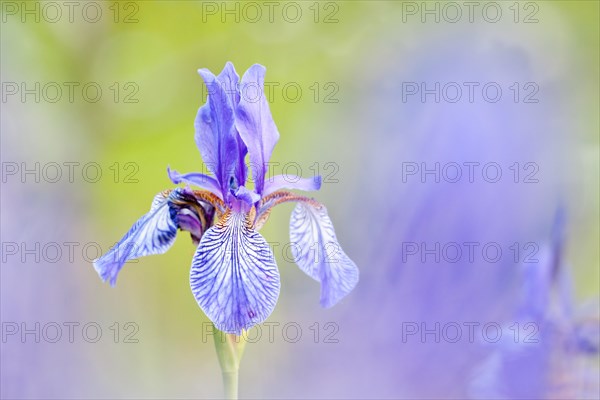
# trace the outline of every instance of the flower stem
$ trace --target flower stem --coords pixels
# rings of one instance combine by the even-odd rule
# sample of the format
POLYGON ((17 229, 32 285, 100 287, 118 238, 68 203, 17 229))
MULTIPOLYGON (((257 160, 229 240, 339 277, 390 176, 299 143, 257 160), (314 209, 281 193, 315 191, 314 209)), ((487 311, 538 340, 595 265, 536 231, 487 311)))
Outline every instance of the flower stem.
POLYGON ((238 383, 239 371, 238 370, 234 371, 227 372, 223 371, 222 376, 224 389, 225 399, 232 400, 238 400, 238 383))
POLYGON ((213 334, 215 347, 221 368, 222 374, 225 398, 230 399, 238 399, 238 388, 239 366, 245 347, 246 342, 243 336, 239 336, 232 334, 225 333, 218 330, 213 324, 213 334))

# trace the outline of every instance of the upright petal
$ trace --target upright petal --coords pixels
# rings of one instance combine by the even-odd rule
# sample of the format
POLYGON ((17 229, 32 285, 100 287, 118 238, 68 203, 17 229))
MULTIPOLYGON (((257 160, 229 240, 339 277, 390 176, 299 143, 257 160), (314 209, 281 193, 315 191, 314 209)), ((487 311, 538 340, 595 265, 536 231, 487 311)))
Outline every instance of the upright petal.
POLYGON ((290 223, 290 237, 292 252, 299 267, 308 275, 321 283, 321 295, 320 304, 324 307, 330 307, 334 305, 355 287, 359 279, 359 272, 357 266, 344 252, 339 244, 331 221, 327 213, 325 206, 306 202, 299 202, 292 213, 290 223))
POLYGON ((239 213, 230 213, 225 216, 221 222, 208 230, 203 236, 193 259, 190 276, 191 289, 200 307, 219 330, 229 333, 240 334, 244 330, 264 321, 274 309, 280 291, 280 279, 274 257, 265 239, 257 232, 249 228, 245 214, 239 213))
POLYGON ((242 79, 240 87, 240 99, 239 104, 235 111, 235 122, 240 135, 248 148, 253 177, 257 194, 263 195, 264 179, 268 162, 271 156, 273 149, 279 138, 279 133, 271 115, 268 102, 264 92, 264 77, 266 69, 262 65, 256 64, 247 70, 242 79))
POLYGON ((139 219, 119 242, 110 250, 94 262, 94 267, 103 281, 109 280, 111 286, 115 286, 118 273, 125 263, 129 260, 152 254, 161 254, 167 251, 174 241, 177 231, 177 225, 172 219, 168 203, 168 196, 164 193, 159 193, 154 199, 150 211, 139 219))
POLYGON ((195 139, 203 159, 209 170, 215 174, 225 201, 229 198, 229 187, 232 185, 236 186, 244 182, 236 182, 244 175, 242 171, 245 167, 243 158, 240 158, 240 149, 238 145, 239 136, 234 128, 233 106, 226 93, 223 86, 211 72, 205 69, 198 71, 204 80, 209 93, 207 103, 198 110, 195 125, 196 132, 195 139))
MULTIPOLYGON (((232 63, 231 62, 227 62, 224 68, 217 78, 224 90, 234 110, 237 106, 240 100, 239 77, 232 63)), ((244 185, 246 181, 247 169, 244 160, 247 153, 247 148, 244 142, 239 136, 235 123, 233 128, 237 146, 238 155, 238 159, 241 160, 239 169, 236 169, 236 176, 238 185, 244 185)))
POLYGON ((221 84, 232 105, 236 107, 240 100, 239 83, 239 76, 231 62, 227 62, 224 68, 217 78, 221 84))

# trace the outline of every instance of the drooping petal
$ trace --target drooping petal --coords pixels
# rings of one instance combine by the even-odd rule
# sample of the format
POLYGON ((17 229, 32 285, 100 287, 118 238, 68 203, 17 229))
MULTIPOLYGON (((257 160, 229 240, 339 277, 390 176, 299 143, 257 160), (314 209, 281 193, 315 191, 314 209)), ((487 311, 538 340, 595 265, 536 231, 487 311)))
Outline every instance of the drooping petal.
POLYGON ((154 199, 150 211, 139 219, 119 242, 110 250, 94 262, 94 267, 104 282, 109 280, 111 286, 115 286, 118 273, 125 263, 129 260, 152 254, 161 254, 167 251, 174 241, 177 231, 177 225, 172 219, 168 203, 168 196, 160 192, 154 199))
POLYGON ((265 320, 274 309, 280 291, 280 279, 274 257, 265 239, 257 232, 249 228, 244 213, 232 213, 225 216, 222 222, 209 229, 202 238, 193 260, 190 275, 191 289, 200 307, 219 330, 240 335, 243 329, 247 329, 265 320))
POLYGON ((355 287, 359 279, 359 272, 357 266, 344 252, 339 244, 331 221, 324 206, 317 203, 299 202, 292 213, 290 223, 290 238, 292 251, 297 265, 308 275, 321 283, 321 295, 320 304, 324 307, 330 307, 334 305, 355 287))
POLYGON ((270 178, 265 181, 263 196, 267 196, 275 191, 285 189, 290 190, 315 191, 320 189, 322 180, 320 175, 312 178, 302 178, 295 175, 277 175, 270 178))
POLYGON ((271 115, 268 102, 264 92, 264 79, 266 68, 256 63, 245 72, 240 85, 240 99, 239 104, 235 111, 235 122, 240 135, 248 149, 254 182, 257 193, 263 195, 264 179, 268 162, 271 156, 273 149, 279 138, 279 133, 271 115))
POLYGON ((234 182, 245 175, 242 171, 245 167, 243 158, 240 158, 240 148, 238 144, 239 136, 234 128, 234 122, 233 107, 222 85, 212 73, 205 69, 199 69, 199 73, 204 80, 209 93, 207 103, 198 110, 195 125, 196 132, 195 139, 207 168, 214 173, 225 201, 229 198, 229 189, 232 184, 236 186, 244 182, 234 182))
POLYGON ((200 173, 194 173, 180 174, 175 170, 171 170, 169 166, 167 170, 169 177, 174 184, 185 183, 190 185, 194 185, 211 192, 217 196, 222 200, 221 188, 219 184, 213 177, 200 173))

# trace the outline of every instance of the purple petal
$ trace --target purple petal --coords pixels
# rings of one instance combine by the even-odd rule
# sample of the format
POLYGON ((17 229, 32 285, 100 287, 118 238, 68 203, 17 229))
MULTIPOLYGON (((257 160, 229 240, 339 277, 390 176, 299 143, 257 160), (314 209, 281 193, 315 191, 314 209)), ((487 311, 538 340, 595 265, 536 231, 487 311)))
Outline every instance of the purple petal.
POLYGON ((241 137, 248 148, 253 177, 257 193, 263 196, 264 181, 267 165, 274 147, 279 138, 278 130, 272 118, 268 103, 264 91, 264 83, 265 67, 256 64, 249 68, 242 78, 240 89, 241 94, 239 104, 235 111, 235 119, 237 128, 241 137))
POLYGON ((338 242, 333 226, 326 209, 323 205, 314 206, 307 203, 298 203, 291 216, 290 225, 290 240, 293 255, 298 266, 308 275, 321 283, 321 295, 320 304, 324 307, 330 307, 334 305, 351 291, 359 281, 359 272, 357 266, 344 252, 338 242))
POLYGON ((278 190, 287 189, 285 190, 290 190, 315 191, 320 189, 322 180, 320 175, 312 178, 302 178, 295 175, 277 175, 267 180, 266 179, 263 194, 264 197, 278 190))
POLYGON ((229 188, 233 179, 238 181, 232 183, 237 186, 245 183, 239 181, 245 174, 245 168, 244 160, 240 153, 239 136, 234 128, 233 106, 225 92, 224 87, 212 73, 204 68, 198 71, 204 80, 209 92, 207 103, 198 110, 195 125, 196 132, 195 139, 204 161, 210 171, 215 175, 225 201, 229 195, 229 188))
MULTIPOLYGON (((239 77, 232 63, 231 62, 227 62, 224 68, 217 78, 225 92, 234 110, 237 106, 240 100, 239 81, 239 77)), ((233 128, 236 139, 238 155, 238 159, 241 160, 240 164, 240 168, 236 170, 236 177, 238 185, 242 185, 245 184, 247 175, 247 168, 244 162, 245 157, 247 153, 247 148, 244 142, 239 136, 235 123, 233 128)))
POLYGON ((161 254, 167 251, 173 243, 177 233, 177 226, 171 217, 168 202, 168 197, 161 193, 154 198, 150 211, 138 220, 121 240, 110 250, 94 262, 94 267, 103 281, 109 280, 111 286, 115 286, 118 273, 125 263, 129 260, 152 254, 161 254))
POLYGON ((194 244, 198 245, 203 233, 203 227, 201 222, 198 217, 194 212, 186 208, 182 208, 177 214, 177 224, 180 229, 186 231, 190 232, 191 237, 194 244))
POLYGON ((231 62, 227 62, 224 68, 217 78, 223 88, 231 103, 234 107, 238 104, 240 100, 239 85, 239 76, 231 62))
POLYGON ((212 177, 201 173, 194 173, 180 174, 175 170, 171 170, 169 166, 167 170, 170 180, 175 184, 184 183, 196 186, 209 191, 216 195, 222 200, 223 198, 218 182, 212 177))
POLYGON ((204 234, 193 259, 190 277, 191 289, 200 307, 220 331, 240 335, 242 331, 262 322, 270 315, 274 308, 279 294, 280 286, 279 273, 272 253, 267 242, 259 233, 247 227, 244 213, 233 213, 226 217, 222 224, 215 225, 204 234))
POLYGON ((536 252, 536 259, 531 262, 525 262, 520 265, 521 269, 523 284, 521 291, 523 298, 521 302, 519 313, 524 316, 535 317, 542 317, 545 313, 550 303, 550 299, 553 282, 552 271, 553 261, 551 248, 546 245, 542 245, 539 252, 536 252))
MULTIPOLYGON (((515 341, 514 337, 504 335, 499 342, 493 344, 495 349, 488 354, 479 365, 474 367, 468 391, 471 399, 537 399, 548 383, 543 376, 551 355, 551 335, 552 331, 549 326, 540 331, 538 342, 515 341), (541 375, 536 379, 531 378, 537 374, 541 375)), ((506 327, 506 331, 511 330, 510 325, 506 327)))
POLYGON ((260 200, 260 196, 256 193, 254 191, 250 190, 243 186, 241 186, 236 190, 235 195, 235 197, 241 200, 244 200, 246 203, 250 205, 255 203, 259 201, 260 200))

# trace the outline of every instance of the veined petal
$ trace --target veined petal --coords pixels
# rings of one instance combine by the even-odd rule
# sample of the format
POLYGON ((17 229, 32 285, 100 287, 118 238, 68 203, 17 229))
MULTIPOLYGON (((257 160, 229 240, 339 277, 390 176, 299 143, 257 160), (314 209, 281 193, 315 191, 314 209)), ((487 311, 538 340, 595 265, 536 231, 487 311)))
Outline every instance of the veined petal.
POLYGON ((195 125, 196 132, 195 140, 207 167, 216 177, 225 202, 229 196, 229 189, 232 184, 235 186, 244 184, 238 180, 245 175, 245 168, 244 160, 240 153, 239 136, 234 127, 233 105, 225 92, 224 87, 212 73, 205 68, 198 71, 204 80, 209 93, 207 103, 198 110, 195 125), (238 182, 232 182, 233 177, 238 182))
POLYGON ((167 170, 169 177, 174 184, 185 183, 190 185, 194 185, 211 192, 223 200, 220 187, 218 182, 212 177, 201 173, 194 173, 180 174, 175 170, 171 170, 169 166, 167 170))
POLYGON ((314 205, 306 202, 299 202, 292 213, 290 223, 290 238, 292 251, 297 265, 308 275, 321 283, 321 295, 320 304, 324 307, 330 307, 334 305, 355 287, 359 279, 359 272, 357 266, 344 252, 339 244, 331 221, 324 206, 318 204, 314 205))
POLYGON ((268 102, 264 92, 264 79, 266 68, 256 63, 245 72, 240 85, 240 99, 239 104, 235 111, 235 123, 240 135, 248 149, 254 182, 257 193, 263 195, 264 179, 268 162, 271 156, 273 149, 279 138, 279 133, 271 115, 268 102))
POLYGON ((302 178, 295 175, 277 175, 265 181, 263 196, 267 196, 275 191, 285 189, 290 190, 315 191, 320 189, 322 180, 320 175, 312 178, 302 178))
POLYGON ((218 224, 209 229, 203 236, 193 259, 190 276, 191 289, 200 307, 220 331, 240 335, 241 331, 264 321, 274 309, 280 291, 280 279, 274 257, 265 239, 257 232, 248 227, 245 214, 239 213, 230 213, 218 224))
POLYGON ((94 267, 103 281, 109 280, 111 286, 115 286, 118 273, 125 263, 129 260, 152 254, 161 254, 167 251, 173 243, 177 232, 177 227, 171 216, 168 204, 168 196, 164 193, 159 193, 154 199, 150 211, 139 219, 119 242, 110 250, 94 262, 94 267))

